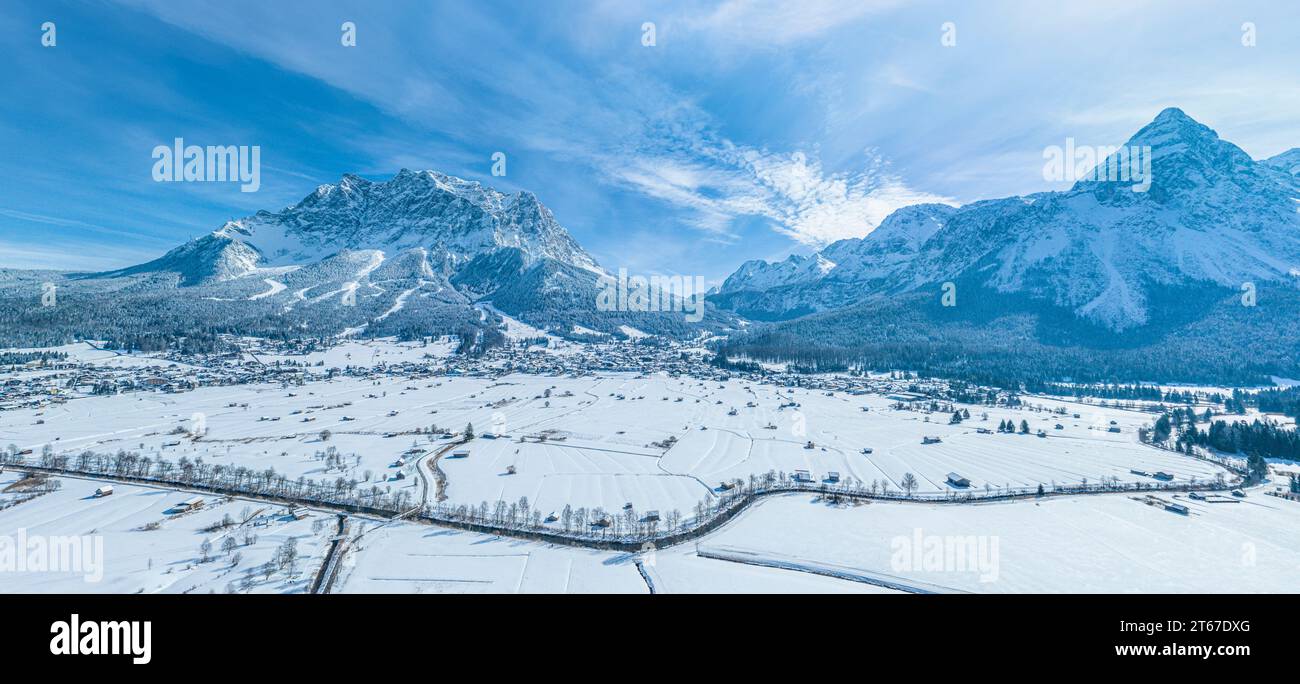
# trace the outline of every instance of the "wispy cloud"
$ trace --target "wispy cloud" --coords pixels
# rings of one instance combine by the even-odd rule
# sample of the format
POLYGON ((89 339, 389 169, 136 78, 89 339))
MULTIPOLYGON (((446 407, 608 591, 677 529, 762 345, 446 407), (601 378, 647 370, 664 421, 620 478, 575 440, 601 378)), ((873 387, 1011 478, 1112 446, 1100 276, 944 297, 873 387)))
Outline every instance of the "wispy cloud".
POLYGON ((621 180, 647 194, 692 211, 695 227, 733 239, 737 236, 729 231, 735 219, 745 216, 765 217, 777 231, 804 246, 817 248, 839 239, 866 236, 894 211, 908 205, 931 202, 952 203, 951 199, 911 188, 899 178, 886 172, 880 159, 865 155, 863 169, 845 173, 826 173, 819 161, 802 152, 781 154, 740 146, 725 140, 708 150, 700 150, 697 138, 696 156, 669 156, 640 160, 616 172, 621 180))
MULTIPOLYGON (((326 55, 331 48, 298 39, 265 40, 265 31, 250 33, 211 14, 181 11, 171 3, 131 0, 168 21, 285 67, 317 77, 424 126, 441 127, 448 110, 463 109, 463 88, 473 85, 481 97, 473 116, 456 128, 465 141, 488 140, 483 159, 494 149, 535 153, 576 160, 592 168, 592 178, 629 189, 681 211, 684 224, 725 242, 738 240, 734 222, 739 217, 764 217, 776 230, 804 245, 816 246, 835 239, 865 235, 899 205, 944 199, 909 188, 902 179, 882 173, 877 159, 850 173, 834 174, 795 149, 777 152, 741 143, 719 133, 723 125, 692 96, 650 71, 614 63, 565 60, 563 53, 533 53, 527 60, 496 60, 487 68, 476 59, 448 53, 439 46, 405 42, 396 50, 392 25, 376 20, 360 23, 361 40, 380 44, 338 68, 326 55), (400 77, 374 78, 378 71, 400 77)), ((697 20, 679 9, 668 12, 667 21, 692 31, 722 34, 722 39, 738 45, 761 41, 784 44, 806 40, 898 4, 891 2, 821 0, 796 6, 778 2, 728 2, 697 20)), ((467 33, 501 38, 511 32, 489 16, 460 17, 467 33)), ((275 26, 286 9, 271 4, 255 9, 261 26, 275 26)), ((370 146, 402 148, 371 137, 370 146)))
POLYGON ((755 175, 771 193, 767 205, 774 210, 773 219, 781 232, 803 245, 818 248, 836 240, 863 236, 871 232, 890 214, 901 207, 921 203, 952 203, 951 199, 910 188, 901 179, 888 173, 880 159, 873 157, 862 171, 839 174, 826 174, 818 161, 799 152, 788 157, 773 155, 756 155, 751 158, 755 175))
POLYGON ((706 31, 729 42, 758 49, 766 45, 781 46, 818 37, 840 27, 858 22, 864 17, 898 7, 902 0, 803 0, 799 2, 786 2, 782 0, 728 0, 712 11, 705 13, 697 19, 685 18, 682 24, 691 30, 706 31))
MULTIPOLYGON (((434 168, 509 190, 532 189, 601 261, 724 277, 739 262, 865 234, 897 207, 917 202, 978 199, 1044 190, 1040 150, 1066 137, 1119 143, 1165 106, 1179 105, 1258 157, 1300 144, 1293 112, 1300 96, 1293 83, 1300 10, 1283 2, 1251 7, 1261 40, 1257 49, 1241 47, 1239 8, 1156 0, 1096 9, 1096 2, 1028 3, 1009 0, 937 4, 858 0, 729 0, 707 5, 681 0, 555 0, 543 4, 423 0, 359 3, 348 0, 229 0, 200 7, 166 0, 119 0, 118 6, 78 2, 59 13, 68 27, 57 50, 14 47, 15 68, 0 72, 16 116, 0 122, 0 141, 13 153, 0 164, 10 182, 0 193, 0 223, 0 240, 33 243, 78 232, 95 245, 134 233, 176 242, 258 209, 277 209, 349 171, 380 178, 405 168, 434 168), (151 146, 183 134, 188 140, 263 145, 263 191, 248 195, 210 184, 152 184, 147 178, 151 146), (340 23, 358 24, 358 47, 340 46, 340 23), (492 177, 490 156, 499 150, 509 157, 509 175, 492 177), (940 45, 942 22, 957 25, 957 45, 940 45), (658 25, 657 46, 642 46, 642 24, 658 25)), ((0 15, 16 26, 39 23, 45 9, 19 2, 0 6, 0 15)))

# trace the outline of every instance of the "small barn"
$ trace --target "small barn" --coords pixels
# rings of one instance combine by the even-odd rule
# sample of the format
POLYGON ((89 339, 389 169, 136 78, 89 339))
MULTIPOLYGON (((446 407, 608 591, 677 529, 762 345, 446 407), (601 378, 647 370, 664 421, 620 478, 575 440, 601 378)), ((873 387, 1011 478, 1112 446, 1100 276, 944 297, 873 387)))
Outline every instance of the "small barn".
POLYGON ((947 481, 951 486, 961 488, 968 488, 971 484, 968 479, 954 472, 947 473, 947 481))
POLYGON ((114 489, 112 485, 106 485, 100 487, 96 489, 94 495, 97 497, 102 497, 111 495, 113 493, 114 489))

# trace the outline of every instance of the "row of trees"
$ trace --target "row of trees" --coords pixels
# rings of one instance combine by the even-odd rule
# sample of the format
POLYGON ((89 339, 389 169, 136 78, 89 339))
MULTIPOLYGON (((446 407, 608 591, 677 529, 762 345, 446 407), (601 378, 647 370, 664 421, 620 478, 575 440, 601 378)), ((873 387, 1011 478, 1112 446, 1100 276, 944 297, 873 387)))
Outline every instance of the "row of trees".
MULTIPOLYGON (((808 491, 832 497, 907 499, 915 497, 920 483, 913 473, 905 473, 896 485, 886 478, 866 483, 850 476, 838 482, 814 482, 776 470, 728 482, 695 504, 691 519, 675 508, 664 515, 639 511, 631 504, 614 513, 599 507, 566 507, 558 514, 546 515, 525 497, 515 501, 482 502, 477 505, 440 503, 432 510, 420 505, 421 514, 435 521, 474 524, 512 530, 520 534, 555 535, 587 540, 649 541, 688 532, 733 514, 756 495, 782 491, 808 491)), ((153 460, 125 450, 109 455, 86 450, 73 457, 55 453, 47 447, 35 461, 46 468, 202 487, 220 491, 381 511, 391 514, 407 513, 417 508, 409 489, 361 488, 356 481, 338 478, 333 482, 319 482, 302 477, 291 479, 269 468, 259 471, 239 466, 211 465, 183 457, 174 464, 164 459, 153 460)), ((1186 489, 1195 483, 1173 485, 1121 484, 1117 478, 1104 478, 1101 482, 1043 486, 1033 489, 985 484, 982 493, 975 490, 924 496, 928 500, 972 500, 1068 493, 1161 489, 1186 489)), ((13 445, 0 455, 4 462, 22 466, 26 461, 13 445)), ((1227 486, 1220 478, 1213 486, 1227 486)))
MULTIPOLYGON (((1001 421, 997 429, 998 433, 1006 433, 1013 434, 1017 432, 1017 429, 1013 420, 1009 419, 1001 421)), ((1029 434, 1030 430, 1030 427, 1027 421, 1022 419, 1019 430, 1021 434, 1029 434)))
POLYGON ((16 371, 18 366, 33 362, 39 362, 43 365, 51 363, 67 361, 67 354, 62 352, 42 351, 33 352, 3 351, 0 355, 0 367, 8 366, 10 372, 16 371))
MULTIPOLYGON (((913 499, 920 485, 916 476, 909 472, 904 474, 896 485, 888 479, 874 480, 869 483, 850 477, 837 482, 812 482, 795 478, 784 472, 770 471, 761 475, 750 475, 747 480, 736 479, 722 484, 716 491, 716 496, 706 497, 695 504, 690 518, 675 508, 662 517, 643 514, 630 505, 615 514, 599 507, 577 509, 567 505, 559 514, 545 515, 524 497, 515 502, 498 501, 491 505, 486 501, 476 505, 441 503, 426 515, 436 521, 473 524, 511 530, 522 536, 560 535, 569 538, 594 541, 645 542, 686 534, 734 514, 753 497, 767 493, 787 491, 819 493, 834 500, 840 498, 913 499)), ((1094 483, 1084 480, 1073 484, 1040 484, 1034 487, 997 486, 987 482, 982 489, 963 492, 949 490, 941 494, 923 495, 923 500, 944 501, 968 501, 1041 496, 1066 493, 1075 494, 1128 491, 1184 490, 1200 487, 1226 488, 1228 484, 1222 474, 1213 481, 1201 483, 1193 481, 1178 484, 1122 483, 1118 477, 1105 477, 1094 483)))
MULTIPOLYGON (((411 510, 416 504, 409 489, 394 490, 376 485, 364 487, 354 478, 347 479, 339 477, 332 481, 311 480, 305 477, 291 478, 270 468, 257 470, 241 466, 216 465, 208 464, 200 457, 192 460, 183 456, 176 463, 163 459, 151 459, 136 452, 120 450, 115 453, 103 453, 87 450, 73 456, 54 452, 47 444, 35 462, 40 467, 97 475, 147 480, 183 486, 196 486, 215 490, 350 507, 367 508, 396 513, 411 510)), ((10 445, 0 457, 7 464, 20 465, 27 463, 15 445, 10 445)))
POLYGON ((1175 409, 1161 415, 1150 429, 1139 430, 1141 440, 1160 446, 1170 446, 1179 452, 1195 455, 1195 448, 1233 455, 1245 455, 1247 462, 1247 473, 1253 480, 1260 481, 1268 476, 1267 458, 1300 461, 1300 433, 1271 420, 1236 421, 1212 420, 1212 414, 1208 410, 1199 418, 1192 409, 1175 409))

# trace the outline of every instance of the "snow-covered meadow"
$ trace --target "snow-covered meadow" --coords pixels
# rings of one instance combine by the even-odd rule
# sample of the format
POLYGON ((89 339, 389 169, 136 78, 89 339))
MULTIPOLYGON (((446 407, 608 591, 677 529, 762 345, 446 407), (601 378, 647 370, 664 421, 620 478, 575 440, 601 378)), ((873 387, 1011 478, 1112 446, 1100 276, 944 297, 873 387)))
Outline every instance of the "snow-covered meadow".
MULTIPOLYGON (((827 566, 896 577, 904 581, 975 593, 1178 593, 1295 592, 1300 570, 1300 551, 1294 543, 1300 524, 1300 503, 1264 495, 1257 487, 1243 499, 1212 496, 1209 503, 1181 495, 1160 495, 1161 499, 1188 506, 1187 516, 1148 504, 1135 495, 1115 494, 959 506, 893 502, 854 506, 832 506, 807 495, 775 496, 753 507, 723 529, 698 541, 699 549, 741 550, 758 558, 795 567, 827 566)), ((658 558, 681 556, 696 558, 696 547, 661 550, 658 558)))
POLYGON ((343 562, 338 593, 649 593, 653 585, 655 593, 888 593, 887 589, 810 574, 728 563, 698 557, 688 548, 633 554, 555 546, 410 523, 383 524, 363 533, 343 562))
POLYGON ((150 487, 114 484, 111 495, 96 497, 95 490, 111 483, 72 477, 52 478, 60 488, 16 504, 23 495, 8 489, 20 479, 20 473, 10 470, 0 475, 0 505, 14 504, 0 510, 0 543, 15 553, 43 555, 41 550, 59 544, 59 538, 77 538, 83 553, 80 562, 60 568, 53 563, 16 565, 0 570, 0 593, 225 593, 299 593, 307 590, 323 559, 330 535, 337 530, 334 514, 312 510, 301 520, 289 515, 283 505, 150 487), (268 571, 267 565, 291 538, 298 554, 293 566, 268 571), (187 511, 179 504, 198 495, 203 507, 187 511), (203 560, 205 540, 210 544, 207 561, 203 560), (227 539, 233 540, 233 549, 225 549, 227 539), (233 524, 225 526, 227 515, 233 524))
POLYGON ((473 425, 479 437, 468 444, 469 458, 442 458, 448 503, 471 505, 527 497, 534 507, 550 513, 566 506, 615 511, 630 503, 638 510, 689 511, 724 481, 805 469, 817 480, 831 473, 898 491, 906 473, 914 474, 920 494, 952 491, 946 475, 953 471, 970 480, 973 491, 1099 482, 1103 479, 1154 482, 1132 470, 1170 473, 1176 482, 1212 480, 1221 467, 1139 443, 1136 428, 1151 420, 1151 414, 1049 400, 1039 400, 1043 410, 966 406, 972 417, 959 424, 949 424, 949 414, 895 409, 889 397, 669 377, 612 374, 574 378, 515 374, 494 379, 450 376, 416 380, 343 377, 314 380, 300 386, 257 384, 205 388, 183 393, 135 393, 79 398, 62 404, 0 412, 0 443, 39 452, 48 445, 57 453, 134 451, 153 459, 188 460, 322 481, 355 480, 363 487, 432 495, 410 462, 447 444, 440 434, 473 425), (1031 434, 986 433, 1004 420, 1029 423, 1031 434))
MULTIPOLYGON (((716 497, 723 482, 805 470, 818 482, 831 477, 897 492, 910 472, 921 495, 1115 481, 1156 483, 1148 473, 1166 472, 1175 484, 1236 477, 1213 463, 1141 444, 1136 434, 1155 414, 1057 398, 1025 397, 1022 407, 955 405, 970 416, 952 423, 950 408, 930 412, 928 400, 900 408, 898 395, 805 389, 742 381, 612 372, 559 375, 327 376, 327 368, 417 362, 449 353, 445 346, 350 341, 308 356, 261 355, 262 362, 294 361, 309 368, 304 384, 258 383, 87 396, 0 411, 0 446, 63 454, 136 452, 153 460, 198 462, 331 483, 341 480, 437 504, 433 461, 445 476, 444 505, 527 501, 543 517, 569 507, 616 514, 625 507, 691 518, 699 501, 716 497), (477 436, 465 445, 443 435, 472 425, 477 436), (1028 434, 997 432, 1004 421, 1029 427, 1028 434), (947 479, 954 472, 971 482, 958 490, 947 479)), ((354 517, 334 592, 656 592, 1135 591, 1286 591, 1300 564, 1292 548, 1300 504, 1264 495, 1257 487, 1244 500, 1220 496, 1214 504, 1179 494, 1159 494, 1163 501, 1188 505, 1186 517, 1122 493, 976 505, 895 502, 833 507, 807 494, 764 499, 720 529, 691 543, 635 554, 556 546, 408 522, 354 517), (898 566, 897 539, 997 539, 995 580, 964 570, 898 566)), ((220 592, 306 592, 327 554, 337 519, 323 511, 295 521, 282 506, 204 494, 205 508, 182 514, 174 506, 195 493, 120 483, 109 497, 92 497, 98 481, 57 476, 63 488, 0 510, 0 535, 99 535, 104 543, 104 579, 90 584, 74 574, 20 573, 5 579, 5 591, 220 592), (295 574, 262 571, 289 537, 298 541, 295 574), (204 539, 212 545, 209 562, 199 563, 204 539), (237 538, 236 549, 223 551, 225 537, 237 538), (234 528, 213 527, 229 514, 234 528)), ((71 350, 80 360, 148 368, 168 363, 148 356, 123 357, 79 346, 71 350)), ((0 490, 18 480, 13 469, 0 477, 0 490)))

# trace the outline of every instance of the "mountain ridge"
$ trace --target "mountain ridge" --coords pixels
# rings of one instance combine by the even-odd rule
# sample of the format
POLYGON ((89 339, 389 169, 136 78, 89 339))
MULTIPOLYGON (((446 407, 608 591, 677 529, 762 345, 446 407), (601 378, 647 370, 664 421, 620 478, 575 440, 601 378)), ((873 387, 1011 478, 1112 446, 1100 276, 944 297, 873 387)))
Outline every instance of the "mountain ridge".
MULTIPOLYGON (((36 282, 35 272, 8 271, 12 287, 5 288, 0 277, 0 309, 14 308, 16 321, 45 321, 54 340, 95 334, 106 338, 128 327, 136 337, 160 333, 179 337, 196 332, 270 335, 396 335, 461 334, 479 339, 496 339, 471 330, 493 330, 502 322, 475 302, 491 303, 504 314, 543 324, 554 334, 574 334, 579 327, 619 336, 625 328, 680 337, 716 329, 733 315, 710 316, 701 326, 651 312, 595 312, 604 270, 558 222, 550 210, 530 190, 510 193, 435 171, 402 170, 387 180, 373 181, 348 173, 334 184, 322 184, 298 202, 278 211, 262 210, 179 245, 158 258, 126 268, 96 273, 51 272, 44 279, 55 285, 64 318, 50 320, 23 299, 36 282), (186 311, 196 319, 185 325, 179 311, 186 311), (108 311, 130 324, 109 320, 108 311), (155 310, 165 300, 172 311, 155 310)), ((19 325, 4 331, 26 342, 43 334, 19 325)))
POLYGON ((809 367, 865 366, 1014 381, 1059 377, 1100 380, 1265 382, 1270 375, 1300 378, 1300 185, 1294 175, 1297 150, 1259 161, 1180 110, 1169 107, 1126 142, 1142 155, 1150 148, 1149 186, 1136 193, 1134 180, 1083 178, 1067 190, 980 201, 954 208, 906 207, 889 216, 874 233, 826 247, 815 258, 837 264, 814 277, 786 278, 765 289, 765 276, 785 265, 750 263, 735 273, 711 299, 718 306, 770 321, 770 325, 727 341, 723 353, 762 360, 797 361, 809 367), (931 219, 935 228, 914 233, 919 240, 897 241, 895 225, 931 219))
POLYGON ((843 291, 847 282, 861 287, 857 301, 965 279, 1002 293, 1026 293, 1072 311, 1077 316, 1119 331, 1143 326, 1152 316, 1147 303, 1150 288, 1204 282, 1231 288, 1253 280, 1284 281, 1300 262, 1300 231, 1294 186, 1284 182, 1274 166, 1259 162, 1176 108, 1166 109, 1129 139, 1125 146, 1151 146, 1151 183, 1146 192, 1133 192, 1132 183, 1080 179, 1069 190, 981 201, 949 210, 930 205, 900 208, 865 238, 841 241, 793 263, 830 262, 835 265, 819 274, 800 273, 767 288, 775 273, 788 272, 790 260, 773 265, 749 262, 725 281, 716 300, 721 306, 750 305, 746 313, 779 321, 830 308, 821 304, 821 291, 843 291), (896 226, 929 218, 935 229, 921 232, 914 241, 898 240, 896 226), (780 306, 754 310, 764 303, 780 306))

